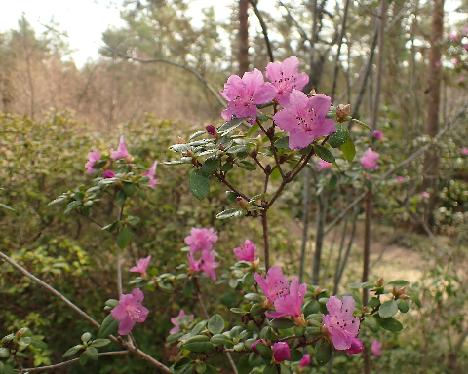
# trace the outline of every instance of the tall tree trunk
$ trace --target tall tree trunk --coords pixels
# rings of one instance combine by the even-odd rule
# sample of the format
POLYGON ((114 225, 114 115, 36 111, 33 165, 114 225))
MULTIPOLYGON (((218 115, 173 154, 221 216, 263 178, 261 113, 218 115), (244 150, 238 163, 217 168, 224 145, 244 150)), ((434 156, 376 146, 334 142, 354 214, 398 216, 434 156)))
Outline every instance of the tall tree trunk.
MULTIPOLYGON (((426 126, 426 132, 431 138, 437 135, 439 129, 440 99, 442 67, 441 62, 441 43, 443 36, 444 6, 444 0, 434 0, 433 4, 430 47, 429 56, 429 63, 427 80, 428 82, 428 90, 426 126)), ((439 157, 436 145, 429 148, 424 161, 424 173, 423 188, 432 190, 428 204, 428 209, 427 224, 432 224, 433 211, 436 204, 436 187, 439 171, 439 157)))
POLYGON ((248 16, 249 0, 239 0, 238 16, 239 16, 238 42, 238 54, 239 74, 241 75, 249 70, 249 43, 248 16))

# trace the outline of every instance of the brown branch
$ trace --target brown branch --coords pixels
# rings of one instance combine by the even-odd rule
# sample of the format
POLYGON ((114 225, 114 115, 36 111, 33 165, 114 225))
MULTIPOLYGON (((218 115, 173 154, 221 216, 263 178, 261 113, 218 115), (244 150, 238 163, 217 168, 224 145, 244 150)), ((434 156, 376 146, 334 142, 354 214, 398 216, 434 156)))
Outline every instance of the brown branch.
POLYGON ((170 65, 186 71, 190 73, 195 77, 196 77, 199 82, 203 84, 216 99, 220 106, 224 107, 226 103, 222 97, 219 94, 203 76, 196 70, 190 67, 165 58, 150 58, 146 59, 128 55, 122 53, 119 57, 145 64, 152 63, 162 63, 170 65))
POLYGON ((343 38, 345 34, 346 30, 346 24, 348 16, 349 2, 349 0, 346 0, 343 13, 343 17, 341 27, 340 33, 338 39, 338 46, 337 51, 334 62, 333 80, 332 87, 331 96, 334 100, 335 96, 335 92, 337 84, 338 70, 338 65, 341 52, 341 48, 343 43, 343 38))
MULTIPOLYGON (((20 369, 19 373, 32 373, 45 371, 59 369, 73 364, 79 361, 81 357, 77 357, 72 359, 55 364, 44 366, 37 367, 33 368, 26 368, 20 369)), ((109 356, 121 356, 128 355, 130 351, 118 351, 114 352, 108 352, 98 353, 99 358, 100 357, 109 356)))
POLYGON ((249 1, 258 20, 260 24, 262 31, 270 62, 274 62, 274 58, 272 50, 271 43, 269 39, 267 27, 265 22, 264 21, 262 16, 257 7, 257 0, 249 0, 249 1))
MULTIPOLYGON (((81 309, 68 299, 56 289, 47 283, 39 279, 32 274, 7 255, 0 251, 0 257, 4 259, 8 263, 19 271, 25 276, 34 282, 42 286, 61 300, 70 308, 97 328, 101 326, 96 320, 81 309)), ((135 347, 131 342, 125 342, 121 339, 111 335, 109 337, 115 342, 119 344, 124 348, 128 349, 128 351, 150 363, 164 373, 171 373, 171 370, 165 365, 151 356, 135 347)))

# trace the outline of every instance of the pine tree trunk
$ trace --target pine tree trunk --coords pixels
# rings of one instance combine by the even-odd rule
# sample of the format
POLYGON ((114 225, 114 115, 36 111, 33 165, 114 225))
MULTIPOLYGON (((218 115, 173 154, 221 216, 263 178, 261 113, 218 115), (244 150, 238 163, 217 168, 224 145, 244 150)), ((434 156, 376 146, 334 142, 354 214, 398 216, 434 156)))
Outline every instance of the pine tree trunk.
POLYGON ((249 70, 249 49, 248 10, 249 4, 248 0, 239 0, 239 18, 238 41, 238 54, 239 74, 241 75, 249 70))
MULTIPOLYGON (((427 102, 426 133, 432 138, 436 136, 439 130, 441 78, 442 73, 441 56, 441 44, 443 37, 444 5, 444 0, 434 0, 433 4, 431 32, 431 46, 429 52, 429 61, 427 81, 428 81, 427 102)), ((427 218, 428 223, 432 224, 433 211, 436 204, 436 190, 439 171, 439 158, 438 151, 435 145, 429 148, 424 161, 424 175, 423 188, 430 191, 430 198, 428 203, 427 218)))

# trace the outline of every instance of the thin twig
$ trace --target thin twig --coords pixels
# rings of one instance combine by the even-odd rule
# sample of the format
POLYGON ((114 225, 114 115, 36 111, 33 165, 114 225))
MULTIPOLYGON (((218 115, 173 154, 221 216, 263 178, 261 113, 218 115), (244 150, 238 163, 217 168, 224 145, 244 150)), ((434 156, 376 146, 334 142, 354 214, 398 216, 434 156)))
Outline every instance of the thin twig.
POLYGON ((196 70, 186 65, 178 63, 172 60, 164 58, 141 58, 134 56, 122 54, 119 57, 135 61, 141 63, 162 63, 171 65, 189 72, 199 80, 209 91, 216 99, 220 106, 224 107, 226 103, 224 100, 205 78, 196 70))
MULTIPOLYGON (((26 368, 20 369, 19 373, 32 373, 45 371, 59 369, 63 367, 68 366, 77 362, 81 359, 78 357, 72 359, 55 364, 45 366, 41 366, 33 368, 26 368)), ((108 352, 98 353, 99 358, 100 357, 109 356, 121 356, 128 355, 130 351, 118 351, 114 352, 108 352)))
POLYGON ((260 24, 262 31, 270 62, 274 62, 274 58, 272 50, 271 43, 269 39, 267 27, 260 12, 257 7, 257 1, 255 0, 249 0, 249 1, 258 20, 260 24))
MULTIPOLYGON (((0 257, 2 258, 28 278, 34 282, 42 286, 61 300, 70 308, 97 328, 101 325, 96 320, 81 309, 68 299, 56 289, 47 283, 39 279, 32 274, 7 255, 0 251, 0 257)), ((153 357, 138 349, 130 342, 125 342, 121 339, 110 335, 111 340, 119 344, 124 348, 128 349, 128 351, 150 363, 164 373, 171 373, 171 370, 165 365, 153 357)))

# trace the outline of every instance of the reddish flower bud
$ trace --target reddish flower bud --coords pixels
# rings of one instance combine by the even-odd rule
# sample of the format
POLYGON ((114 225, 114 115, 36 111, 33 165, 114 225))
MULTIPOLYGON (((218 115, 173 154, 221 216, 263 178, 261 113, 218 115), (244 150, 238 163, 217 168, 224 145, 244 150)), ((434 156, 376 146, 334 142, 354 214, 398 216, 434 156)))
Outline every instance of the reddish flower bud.
POLYGON ((217 133, 216 131, 216 127, 213 125, 207 125, 206 128, 207 133, 214 137, 216 137, 217 133))

